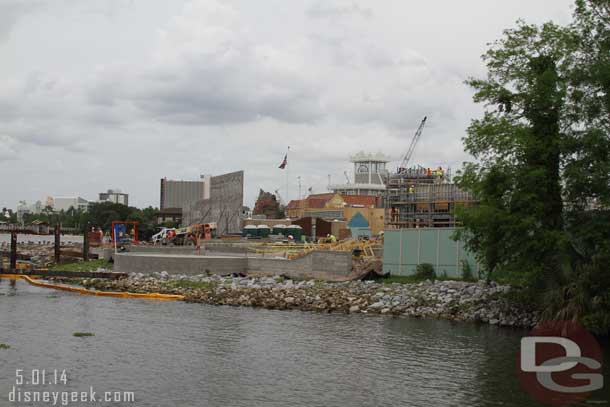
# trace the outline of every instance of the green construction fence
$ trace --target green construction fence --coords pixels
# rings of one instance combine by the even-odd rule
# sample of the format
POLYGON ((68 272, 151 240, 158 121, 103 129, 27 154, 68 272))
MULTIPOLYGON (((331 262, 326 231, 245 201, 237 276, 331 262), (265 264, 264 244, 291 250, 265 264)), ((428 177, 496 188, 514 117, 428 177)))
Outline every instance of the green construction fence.
POLYGON ((412 229, 388 230, 384 232, 383 272, 392 275, 399 275, 406 276, 415 274, 417 264, 428 263, 433 265, 438 277, 445 273, 448 277, 457 278, 462 278, 464 260, 468 263, 472 272, 475 277, 482 275, 481 267, 473 254, 465 250, 463 242, 451 239, 456 228, 419 228, 412 229))

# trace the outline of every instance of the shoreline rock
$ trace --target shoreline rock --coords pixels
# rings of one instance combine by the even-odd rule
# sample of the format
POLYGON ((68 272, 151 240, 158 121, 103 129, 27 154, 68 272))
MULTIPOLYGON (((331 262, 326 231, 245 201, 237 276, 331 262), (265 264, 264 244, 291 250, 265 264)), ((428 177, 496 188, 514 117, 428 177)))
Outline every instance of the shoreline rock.
POLYGON ((314 280, 295 281, 281 277, 236 277, 171 275, 165 272, 149 274, 133 273, 126 279, 111 281, 99 279, 87 279, 80 281, 83 286, 94 289, 139 292, 157 292, 184 295, 187 302, 220 305, 259 307, 270 309, 294 309, 306 311, 375 314, 481 322, 499 326, 530 327, 536 325, 536 315, 519 304, 510 303, 504 296, 512 288, 493 283, 452 281, 428 281, 411 284, 386 284, 374 281, 326 282, 314 280))

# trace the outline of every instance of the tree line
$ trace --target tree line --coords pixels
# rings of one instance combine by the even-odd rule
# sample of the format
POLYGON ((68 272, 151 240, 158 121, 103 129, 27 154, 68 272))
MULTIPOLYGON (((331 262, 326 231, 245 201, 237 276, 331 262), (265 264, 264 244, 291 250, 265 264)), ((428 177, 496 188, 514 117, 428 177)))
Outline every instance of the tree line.
MULTIPOLYGON (((110 232, 112 221, 138 221, 138 235, 140 240, 147 240, 159 230, 158 220, 159 214, 159 209, 150 206, 142 209, 117 203, 108 202, 90 203, 87 211, 76 209, 72 207, 66 211, 62 210, 57 212, 53 211, 52 207, 47 206, 39 214, 27 213, 23 215, 23 221, 26 225, 30 224, 35 220, 47 221, 52 226, 59 224, 67 228, 75 228, 83 233, 87 227, 101 228, 105 232, 110 232)), ((11 220, 15 223, 17 222, 16 214, 11 214, 11 220)), ((179 226, 172 224, 165 224, 162 226, 174 227, 179 226)))
POLYGON ((467 82, 474 90, 474 101, 486 105, 483 117, 472 121, 464 138, 465 148, 477 161, 465 164, 457 181, 461 187, 474 193, 480 204, 458 209, 456 215, 465 226, 458 234, 484 265, 489 278, 525 287, 532 301, 545 318, 580 321, 597 334, 607 335, 610 329, 610 3, 606 0, 577 0, 572 22, 565 27, 549 22, 538 26, 519 21, 514 28, 505 30, 502 38, 493 43, 483 57, 487 70, 486 78, 471 78, 467 82))

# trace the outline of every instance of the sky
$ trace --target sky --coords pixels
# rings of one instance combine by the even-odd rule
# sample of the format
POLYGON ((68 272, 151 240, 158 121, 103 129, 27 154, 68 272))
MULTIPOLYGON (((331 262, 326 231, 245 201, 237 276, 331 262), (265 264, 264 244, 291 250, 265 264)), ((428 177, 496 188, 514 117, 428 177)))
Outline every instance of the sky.
POLYGON ((202 174, 215 175, 238 170, 245 170, 245 204, 252 207, 259 190, 279 191, 284 200, 297 198, 299 176, 303 195, 310 186, 315 194, 327 191, 329 174, 333 183, 343 183, 345 171, 352 172, 349 156, 362 150, 386 155, 392 160, 388 168, 397 168, 423 116, 429 119, 411 161, 425 166, 459 169, 463 162, 473 160, 463 150, 462 139, 471 120, 482 115, 483 107, 472 103, 472 91, 463 83, 468 77, 485 77, 481 53, 519 18, 534 24, 552 20, 563 25, 571 20, 573 0, 431 0, 425 1, 403 0, 364 1, 340 0, 0 0, 0 206, 16 207, 18 201, 44 201, 47 196, 80 196, 92 200, 111 187, 129 193, 131 206, 159 206, 159 178, 195 180, 202 174), (288 149, 288 170, 277 169, 288 149))

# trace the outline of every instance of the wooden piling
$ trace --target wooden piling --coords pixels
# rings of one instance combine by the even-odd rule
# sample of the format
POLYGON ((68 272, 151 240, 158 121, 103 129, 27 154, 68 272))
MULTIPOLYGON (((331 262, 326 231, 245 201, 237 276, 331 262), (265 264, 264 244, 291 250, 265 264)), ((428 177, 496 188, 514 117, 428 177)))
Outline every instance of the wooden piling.
POLYGON ((59 223, 55 225, 54 232, 54 260, 56 264, 60 263, 60 233, 61 227, 59 223))
POLYGON ((13 231, 12 233, 11 231, 10 262, 10 270, 15 270, 17 267, 17 233, 13 231))
POLYGON ((83 237, 83 261, 87 262, 89 259, 89 235, 90 225, 87 223, 83 237))

